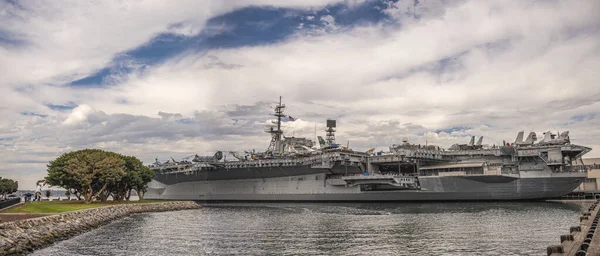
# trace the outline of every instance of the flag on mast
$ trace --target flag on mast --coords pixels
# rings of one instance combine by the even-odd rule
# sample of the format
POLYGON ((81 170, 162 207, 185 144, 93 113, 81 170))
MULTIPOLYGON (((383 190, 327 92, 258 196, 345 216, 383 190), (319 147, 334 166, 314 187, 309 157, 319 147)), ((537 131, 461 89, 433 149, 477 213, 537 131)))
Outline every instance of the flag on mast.
POLYGON ((286 116, 288 117, 284 117, 280 120, 282 120, 282 122, 291 122, 296 121, 294 120, 296 119, 291 116, 286 116))

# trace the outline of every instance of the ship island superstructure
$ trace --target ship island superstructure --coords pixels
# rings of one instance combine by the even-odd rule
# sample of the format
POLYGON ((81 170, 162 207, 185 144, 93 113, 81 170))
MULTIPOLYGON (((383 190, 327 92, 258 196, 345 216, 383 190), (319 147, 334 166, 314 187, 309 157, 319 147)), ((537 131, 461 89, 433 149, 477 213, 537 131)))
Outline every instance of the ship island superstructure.
POLYGON ((577 164, 590 148, 570 143, 568 132, 558 133, 546 132, 543 139, 537 143, 536 133, 531 132, 525 141, 521 131, 514 142, 491 147, 482 145, 483 136, 476 143, 474 136, 468 144, 455 144, 446 150, 432 145, 414 145, 405 140, 400 144, 390 146, 388 152, 374 152, 374 148, 364 152, 354 151, 335 142, 336 120, 327 120, 326 139, 315 135, 315 140, 284 136, 281 127, 285 106, 280 99, 273 114, 277 119, 265 131, 271 135, 271 140, 266 151, 258 153, 254 151, 236 152, 219 151, 211 156, 195 156, 178 161, 156 162, 149 167, 155 172, 155 178, 149 185, 146 199, 179 199, 209 201, 416 201, 475 200, 535 200, 559 197, 571 192, 583 182, 587 174, 584 168, 577 164), (227 154, 233 155, 234 159, 224 159, 227 154))

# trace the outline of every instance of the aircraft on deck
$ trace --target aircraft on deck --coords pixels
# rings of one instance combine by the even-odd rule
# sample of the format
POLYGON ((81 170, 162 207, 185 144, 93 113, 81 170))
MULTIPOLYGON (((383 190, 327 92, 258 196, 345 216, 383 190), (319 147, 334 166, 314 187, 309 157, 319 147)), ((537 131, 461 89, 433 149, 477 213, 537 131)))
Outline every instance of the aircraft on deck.
POLYGON ((482 136, 478 139, 476 143, 475 144, 475 140, 476 136, 472 136, 470 142, 467 144, 455 144, 450 147, 449 150, 471 150, 482 149, 483 147, 482 143, 483 141, 483 136, 482 136))
MULTIPOLYGON (((570 143, 569 130, 564 132, 555 134, 549 131, 542 133, 544 134, 544 138, 536 144, 541 146, 546 145, 559 145, 566 144, 570 143)), ((523 142, 523 136, 524 132, 522 130, 517 136, 516 140, 513 144, 514 146, 523 147, 530 146, 534 145, 537 140, 536 132, 530 132, 526 140, 523 142)))
POLYGON ((521 131, 517 136, 517 137, 513 145, 520 146, 529 146, 534 144, 537 139, 536 133, 534 132, 530 132, 526 140, 524 142, 523 139, 524 131, 521 131))
POLYGON ((544 133, 544 138, 537 144, 542 145, 557 145, 566 144, 570 143, 569 132, 570 131, 566 131, 562 133, 559 133, 555 134, 549 131, 545 132, 544 133))

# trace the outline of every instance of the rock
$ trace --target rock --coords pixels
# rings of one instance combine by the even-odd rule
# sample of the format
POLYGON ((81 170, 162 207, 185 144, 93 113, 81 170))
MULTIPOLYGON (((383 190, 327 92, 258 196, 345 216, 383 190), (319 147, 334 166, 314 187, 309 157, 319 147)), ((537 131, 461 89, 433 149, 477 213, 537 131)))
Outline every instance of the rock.
POLYGON ((151 212, 157 212, 190 209, 198 209, 199 205, 190 201, 180 201, 176 202, 153 203, 147 204, 124 204, 76 211, 32 219, 26 220, 19 220, 0 224, 0 255, 13 254, 19 254, 50 245, 55 241, 69 238, 83 232, 110 222, 110 221, 129 216, 136 213, 151 212))
POLYGON ((8 244, 13 245, 16 243, 12 240, 8 238, 4 238, 2 239, 8 243, 8 244))

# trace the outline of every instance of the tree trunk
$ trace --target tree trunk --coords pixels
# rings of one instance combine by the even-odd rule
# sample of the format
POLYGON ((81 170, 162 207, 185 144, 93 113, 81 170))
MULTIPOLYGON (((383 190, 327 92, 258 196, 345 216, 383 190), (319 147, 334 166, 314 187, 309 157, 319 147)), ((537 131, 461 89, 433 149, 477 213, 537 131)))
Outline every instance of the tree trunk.
MULTIPOLYGON (((106 189, 108 185, 108 183, 105 183, 101 189, 100 188, 100 192, 99 190, 94 197, 99 197, 106 189)), ((91 189, 91 185, 90 188, 90 193, 92 193, 91 189)))
POLYGON ((89 189, 88 187, 88 191, 85 191, 84 196, 85 203, 87 204, 91 203, 91 202, 93 199, 93 192, 91 188, 91 185, 89 189))
POLYGON ((108 191, 104 191, 104 192, 98 194, 98 196, 101 202, 106 202, 108 195, 107 197, 108 192, 107 194, 108 191))
POLYGON ((117 201, 123 201, 126 197, 126 191, 120 191, 118 192, 118 196, 119 200, 117 201))
POLYGON ((131 191, 133 189, 128 189, 126 197, 126 201, 130 201, 131 191))
POLYGON ((136 189, 136 193, 138 194, 139 200, 143 200, 144 193, 139 189, 136 189))
POLYGON ((113 200, 115 201, 119 201, 119 202, 123 200, 124 196, 123 192, 115 192, 111 195, 113 196, 113 200))
POLYGON ((125 190, 121 191, 119 193, 119 201, 124 201, 126 199, 127 195, 127 191, 125 190))

